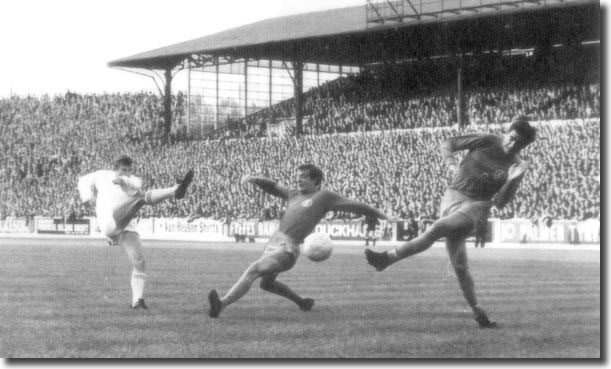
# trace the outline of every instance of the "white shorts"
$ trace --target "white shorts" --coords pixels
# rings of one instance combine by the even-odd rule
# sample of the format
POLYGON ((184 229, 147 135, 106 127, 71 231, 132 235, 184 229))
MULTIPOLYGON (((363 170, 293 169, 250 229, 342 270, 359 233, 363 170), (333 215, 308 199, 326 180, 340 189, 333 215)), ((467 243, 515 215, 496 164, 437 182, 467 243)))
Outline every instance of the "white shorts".
POLYGON ((262 258, 274 258, 278 265, 278 267, 274 273, 280 273, 291 269, 296 263, 299 253, 299 244, 295 242, 292 238, 286 235, 281 232, 277 231, 272 236, 266 245, 263 254, 262 258))
POLYGON ((101 233, 112 240, 115 241, 121 233, 125 231, 136 232, 135 225, 133 219, 124 229, 119 229, 116 224, 116 222, 113 216, 103 216, 97 218, 99 228, 101 233))
POLYGON ((296 259, 299 255, 300 251, 299 244, 290 237, 281 232, 277 231, 271 237, 267 243, 264 250, 264 254, 271 254, 279 251, 283 251, 293 255, 296 259))
POLYGON ((455 190, 448 189, 444 195, 440 207, 440 217, 445 217, 455 213, 459 213, 469 218, 475 226, 479 222, 484 221, 488 218, 490 209, 492 205, 492 201, 479 200, 475 200, 455 190))

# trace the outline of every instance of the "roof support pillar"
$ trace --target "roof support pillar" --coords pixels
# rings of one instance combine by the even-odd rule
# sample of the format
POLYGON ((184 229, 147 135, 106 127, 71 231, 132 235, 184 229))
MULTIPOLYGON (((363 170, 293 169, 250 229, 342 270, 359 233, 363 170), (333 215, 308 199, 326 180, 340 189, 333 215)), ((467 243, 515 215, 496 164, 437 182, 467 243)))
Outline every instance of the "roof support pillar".
POLYGON ((215 66, 216 76, 215 80, 216 84, 216 93, 215 95, 216 99, 215 120, 215 124, 214 128, 216 132, 217 128, 218 130, 220 113, 219 96, 219 59, 217 55, 215 66))
POLYGON ((296 136, 300 136, 303 131, 303 69, 304 65, 302 61, 293 61, 293 79, 294 89, 295 111, 295 130, 296 136))
POLYGON ((164 103, 163 101, 164 111, 163 116, 164 120, 163 133, 165 138, 168 139, 171 131, 172 119, 172 92, 171 88, 172 76, 171 71, 173 71, 169 68, 165 70, 165 82, 164 103))
POLYGON ((457 115, 457 121, 459 129, 462 129, 468 122, 468 118, 466 114, 464 93, 463 88, 463 72, 462 57, 460 59, 457 70, 457 97, 456 101, 457 115))
POLYGON ((187 66, 188 70, 188 77, 187 84, 188 82, 187 93, 187 133, 190 134, 191 132, 191 79, 191 62, 189 61, 187 66))
POLYGON ((244 116, 245 120, 248 115, 248 59, 245 60, 244 71, 244 116))
POLYGON ((269 91, 269 105, 270 109, 272 105, 272 76, 273 72, 272 65, 272 61, 270 58, 269 63, 269 91))

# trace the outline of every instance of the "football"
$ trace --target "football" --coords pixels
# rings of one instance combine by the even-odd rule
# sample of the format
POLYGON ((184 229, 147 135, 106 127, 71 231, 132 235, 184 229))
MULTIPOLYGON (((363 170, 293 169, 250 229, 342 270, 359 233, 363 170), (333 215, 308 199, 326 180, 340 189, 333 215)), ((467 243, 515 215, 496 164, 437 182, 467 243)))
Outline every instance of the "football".
POLYGON ((319 232, 317 233, 313 233, 306 237, 303 244, 302 250, 303 254, 307 256, 310 260, 318 262, 323 261, 327 259, 331 256, 333 248, 333 244, 328 234, 319 232))

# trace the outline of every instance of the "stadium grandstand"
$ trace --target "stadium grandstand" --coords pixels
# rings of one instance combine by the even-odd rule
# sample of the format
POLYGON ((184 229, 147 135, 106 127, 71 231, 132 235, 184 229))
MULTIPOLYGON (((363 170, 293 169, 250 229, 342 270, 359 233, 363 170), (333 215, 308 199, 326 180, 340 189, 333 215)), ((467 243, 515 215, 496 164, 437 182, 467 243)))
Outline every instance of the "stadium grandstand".
MULTIPOLYGON (((333 74, 341 76, 377 66, 392 75, 396 66, 408 65, 416 68, 411 72, 418 76, 418 62, 428 65, 439 60, 448 61, 441 70, 444 77, 456 80, 456 107, 460 110, 455 121, 464 124, 464 85, 475 81, 463 75, 466 70, 486 71, 490 74, 502 72, 489 68, 515 56, 529 56, 536 60, 532 74, 553 73, 548 64, 554 59, 580 55, 583 49, 599 48, 599 2, 583 0, 558 1, 552 0, 523 1, 477 0, 464 1, 440 0, 415 2, 401 1, 367 2, 367 5, 277 18, 263 21, 110 62, 111 67, 163 71, 165 75, 164 130, 169 134, 171 118, 170 100, 172 75, 181 70, 203 73, 210 86, 201 89, 194 83, 195 97, 191 100, 191 83, 188 89, 188 123, 199 122, 201 126, 218 127, 227 116, 227 106, 221 106, 222 98, 234 96, 236 114, 229 115, 244 118, 254 112, 276 103, 287 86, 281 79, 289 79, 293 88, 293 123, 296 135, 302 131, 304 85, 320 85, 322 70, 323 80, 333 74)), ((574 64, 575 69, 598 70, 598 58, 588 58, 586 64, 574 64)), ((189 81, 198 81, 190 75, 189 81)), ((406 91, 410 86, 400 86, 406 91)))
POLYGON ((117 153, 131 154, 147 188, 171 182, 174 175, 192 167, 202 175, 187 200, 143 209, 141 217, 185 217, 197 209, 212 219, 277 219, 283 212, 281 204, 255 191, 238 186, 242 173, 254 172, 288 183, 295 165, 308 161, 318 163, 328 175, 326 187, 405 217, 434 219, 444 184, 433 179, 442 177, 442 165, 436 149, 445 138, 466 131, 500 132, 502 125, 518 114, 528 115, 539 127, 541 140, 524 154, 533 162, 536 175, 527 178, 513 203, 496 216, 506 218, 600 219, 600 13, 598 1, 414 1, 402 0, 272 19, 109 62, 110 67, 165 73, 164 94, 81 94, 69 92, 58 97, 13 97, 0 100, 1 135, 10 139, 0 141, 0 217, 56 216, 73 219, 94 214, 81 204, 74 190, 78 176, 111 163, 117 153), (188 90, 172 94, 171 78, 181 70, 190 74, 188 90), (207 176, 204 165, 212 165, 224 178, 207 176))

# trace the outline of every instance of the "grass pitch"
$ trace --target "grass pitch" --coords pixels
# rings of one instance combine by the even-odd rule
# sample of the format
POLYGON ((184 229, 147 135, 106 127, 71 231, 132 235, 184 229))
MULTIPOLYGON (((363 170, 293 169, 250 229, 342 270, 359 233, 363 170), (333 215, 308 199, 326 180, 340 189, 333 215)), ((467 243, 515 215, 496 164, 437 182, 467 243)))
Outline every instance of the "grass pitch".
POLYGON ((443 248, 434 248, 378 273, 366 265, 361 247, 338 247, 330 260, 316 264, 301 256, 294 269, 279 277, 304 296, 315 298, 313 311, 304 313, 289 301, 263 291, 256 284, 246 296, 223 312, 218 320, 208 318, 206 295, 211 288, 217 288, 222 295, 232 286, 247 265, 260 255, 263 245, 210 244, 204 249, 193 248, 194 243, 144 242, 147 265, 146 299, 149 311, 132 311, 129 307, 131 293, 129 283, 131 268, 121 248, 104 246, 104 240, 0 240, 0 356, 9 358, 38 357, 257 358, 539 358, 600 358, 600 257, 599 250, 469 249, 470 263, 480 303, 501 326, 497 330, 478 329, 459 289, 443 248))

